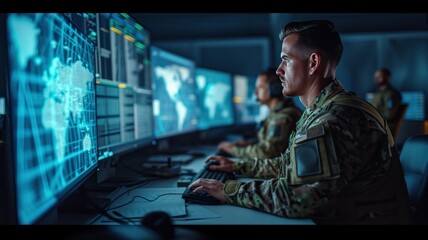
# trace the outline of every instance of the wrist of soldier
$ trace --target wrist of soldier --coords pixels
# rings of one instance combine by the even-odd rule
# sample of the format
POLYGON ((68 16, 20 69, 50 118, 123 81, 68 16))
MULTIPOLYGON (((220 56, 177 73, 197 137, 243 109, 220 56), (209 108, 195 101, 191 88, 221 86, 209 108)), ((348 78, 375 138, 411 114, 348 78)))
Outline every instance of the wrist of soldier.
POLYGON ((224 185, 223 190, 227 205, 228 204, 236 205, 236 204, 235 200, 239 191, 239 189, 242 183, 238 181, 234 180, 228 180, 224 185))

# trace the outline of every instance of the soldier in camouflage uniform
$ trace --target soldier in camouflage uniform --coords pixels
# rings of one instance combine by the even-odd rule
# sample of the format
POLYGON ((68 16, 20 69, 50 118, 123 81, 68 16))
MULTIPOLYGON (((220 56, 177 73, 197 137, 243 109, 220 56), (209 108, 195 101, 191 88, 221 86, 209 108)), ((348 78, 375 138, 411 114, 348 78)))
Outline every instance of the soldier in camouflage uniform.
POLYGON ((374 78, 375 82, 378 87, 378 91, 374 95, 371 101, 372 105, 376 107, 379 111, 387 120, 390 129, 394 129, 396 123, 394 121, 396 118, 397 111, 401 102, 402 96, 401 98, 401 93, 397 90, 390 84, 390 80, 391 74, 390 70, 386 68, 381 68, 375 72, 374 78))
POLYGON ((256 88, 255 93, 260 103, 269 106, 270 112, 266 119, 263 121, 257 135, 257 141, 252 143, 244 140, 241 140, 234 143, 228 142, 221 142, 218 146, 218 150, 225 152, 235 157, 248 158, 258 157, 259 158, 266 158, 278 156, 285 151, 288 145, 288 140, 291 133, 295 128, 297 122, 302 114, 301 110, 297 108, 292 99, 284 97, 280 80, 276 74, 275 69, 271 68, 263 71, 260 73, 256 82, 256 88))
POLYGON ((298 95, 306 108, 296 127, 296 132, 291 135, 288 148, 283 155, 272 159, 254 159, 250 161, 232 161, 222 156, 211 156, 207 158, 216 161, 220 164, 209 167, 214 170, 233 171, 253 177, 267 179, 248 182, 241 182, 237 180, 229 180, 225 184, 211 179, 198 179, 189 186, 196 191, 205 191, 224 203, 258 210, 290 218, 312 218, 317 224, 410 224, 410 212, 407 191, 400 162, 390 131, 384 119, 375 108, 360 98, 346 91, 334 74, 343 50, 340 36, 330 21, 316 20, 312 21, 288 23, 279 35, 282 41, 281 62, 277 70, 283 85, 283 94, 290 96, 298 95))

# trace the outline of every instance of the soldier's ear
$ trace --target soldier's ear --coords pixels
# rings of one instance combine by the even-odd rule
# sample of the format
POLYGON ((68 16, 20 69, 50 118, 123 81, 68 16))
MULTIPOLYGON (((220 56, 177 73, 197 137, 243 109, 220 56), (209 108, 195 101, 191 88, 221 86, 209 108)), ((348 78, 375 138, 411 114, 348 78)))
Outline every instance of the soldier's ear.
POLYGON ((319 69, 321 61, 321 55, 317 52, 312 52, 309 58, 309 71, 310 75, 312 75, 319 69))

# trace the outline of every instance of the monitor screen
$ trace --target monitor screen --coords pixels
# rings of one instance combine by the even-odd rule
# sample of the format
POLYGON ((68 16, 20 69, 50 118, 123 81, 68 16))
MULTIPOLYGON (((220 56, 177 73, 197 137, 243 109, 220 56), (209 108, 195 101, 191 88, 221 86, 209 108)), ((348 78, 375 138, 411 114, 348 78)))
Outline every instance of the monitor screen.
POLYGON ((232 95, 232 75, 229 73, 221 71, 203 68, 196 68, 196 87, 197 85, 196 93, 198 101, 199 110, 198 117, 198 129, 203 130, 219 126, 232 125, 234 122, 234 117, 232 95))
POLYGON ((425 120, 425 96, 423 91, 403 91, 401 92, 402 96, 402 102, 408 104, 408 107, 405 114, 404 120, 423 121, 425 120))
MULTIPOLYGON (((424 121, 425 119, 425 95, 423 91, 401 91, 402 101, 402 103, 408 104, 408 105, 404 118, 405 122, 406 120, 413 121, 424 121)), ((371 102, 374 96, 374 92, 368 92, 370 93, 366 93, 365 98, 367 101, 371 102)))
POLYGON ((197 129, 197 105, 195 91, 196 88, 194 78, 195 70, 195 66, 194 62, 183 57, 157 47, 152 46, 151 51, 151 56, 153 85, 153 112, 155 129, 154 133, 156 138, 161 138, 193 131, 197 129))
POLYGON ((97 79, 96 84, 99 160, 111 157, 116 157, 135 149, 150 145, 153 139, 152 97, 149 54, 150 44, 150 33, 126 13, 101 13, 96 15, 97 21, 97 50, 96 73, 97 79))
POLYGON ((91 40, 77 29, 73 24, 61 14, 9 14, 6 21, 8 42, 9 84, 12 157, 15 163, 17 220, 21 224, 31 224, 36 222, 51 209, 64 197, 73 191, 95 168, 97 164, 97 141, 96 120, 94 47, 91 40))
POLYGON ((260 110, 260 105, 257 101, 257 98, 255 94, 255 86, 257 78, 256 76, 235 75, 233 76, 234 88, 234 94, 233 101, 235 106, 236 122, 237 124, 256 123, 259 118, 260 110))

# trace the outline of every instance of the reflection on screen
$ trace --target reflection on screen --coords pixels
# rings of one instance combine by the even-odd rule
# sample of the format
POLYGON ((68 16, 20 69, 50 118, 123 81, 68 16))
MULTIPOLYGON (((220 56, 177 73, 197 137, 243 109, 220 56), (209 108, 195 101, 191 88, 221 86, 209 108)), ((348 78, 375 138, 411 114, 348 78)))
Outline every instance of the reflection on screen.
POLYGON ((9 14, 7 20, 7 26, 9 46, 10 87, 12 126, 12 134, 16 167, 17 214, 19 222, 23 224, 29 224, 34 222, 57 202, 60 195, 68 190, 92 170, 96 166, 97 158, 96 122, 94 80, 95 70, 94 61, 95 57, 92 42, 65 19, 61 14, 9 14))
POLYGON ((425 99, 424 92, 420 91, 403 91, 401 92, 402 96, 402 102, 408 104, 408 107, 406 111, 404 119, 406 120, 421 121, 425 120, 425 99))
POLYGON ((101 13, 96 15, 98 19, 97 36, 97 83, 96 87, 97 101, 97 116, 98 132, 99 160, 118 155, 142 146, 149 145, 153 139, 152 98, 149 58, 150 34, 139 24, 127 14, 109 13, 101 13))
POLYGON ((225 72, 202 68, 196 68, 196 81, 197 91, 196 91, 199 107, 198 128, 202 130, 213 127, 233 124, 234 119, 232 107, 232 75, 225 72))
POLYGON ((233 79, 234 83, 234 94, 233 101, 235 105, 236 120, 237 124, 251 123, 255 123, 259 118, 259 114, 260 106, 256 99, 255 90, 255 85, 257 78, 248 76, 240 75, 234 75, 233 79))
POLYGON ((159 138, 196 130, 197 126, 197 118, 194 75, 195 67, 194 62, 190 60, 153 46, 151 52, 153 85, 153 111, 155 127, 155 137, 159 138))

